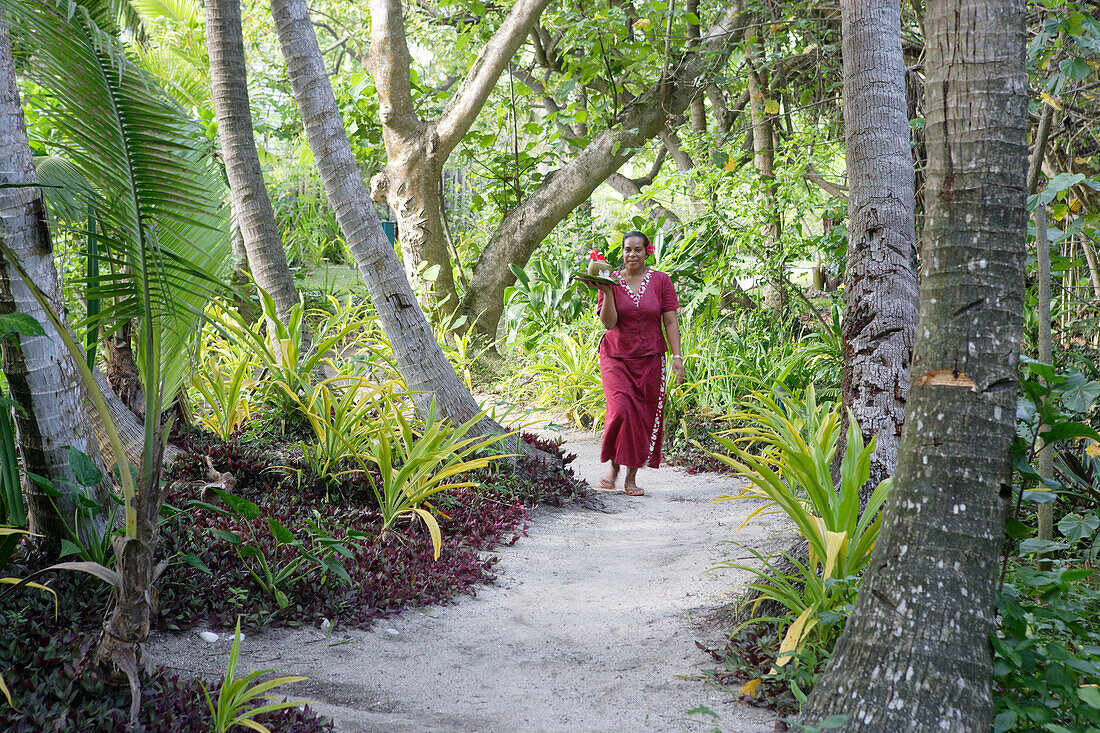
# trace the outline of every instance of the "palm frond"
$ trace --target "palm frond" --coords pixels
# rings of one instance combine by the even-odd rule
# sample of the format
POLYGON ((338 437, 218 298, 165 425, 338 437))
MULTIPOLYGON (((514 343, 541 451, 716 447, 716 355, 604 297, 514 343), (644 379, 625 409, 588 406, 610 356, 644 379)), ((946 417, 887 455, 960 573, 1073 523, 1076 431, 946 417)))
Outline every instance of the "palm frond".
MULTIPOLYGON (((137 62, 114 36, 98 28, 91 10, 68 0, 0 0, 0 6, 34 51, 26 76, 45 91, 29 101, 52 127, 50 142, 61 148, 98 197, 99 238, 104 272, 86 284, 90 293, 106 301, 100 318, 141 317, 141 327, 156 323, 137 349, 142 368, 151 356, 158 356, 163 364, 179 363, 178 350, 193 342, 202 307, 214 292, 222 292, 231 252, 224 184, 203 131, 137 62)), ((168 386, 167 400, 182 381, 182 371, 168 386)))

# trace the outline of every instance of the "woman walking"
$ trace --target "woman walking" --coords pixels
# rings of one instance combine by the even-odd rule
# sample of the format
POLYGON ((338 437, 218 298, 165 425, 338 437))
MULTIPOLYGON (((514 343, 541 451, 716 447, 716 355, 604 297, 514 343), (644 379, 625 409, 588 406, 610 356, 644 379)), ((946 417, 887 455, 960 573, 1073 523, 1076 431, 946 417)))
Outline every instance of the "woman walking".
POLYGON ((671 367, 678 385, 685 378, 677 316, 678 298, 668 275, 646 266, 646 257, 654 251, 648 237, 641 232, 633 231, 623 236, 623 268, 612 276, 617 282, 590 281, 599 291, 597 305, 599 316, 606 330, 599 347, 601 376, 606 398, 606 417, 600 461, 611 463, 610 471, 600 484, 605 489, 615 489, 621 468, 625 467, 624 490, 630 496, 641 496, 645 491, 637 485, 637 470, 644 465, 659 467, 663 440, 664 398, 666 378, 665 351, 671 351, 671 367))

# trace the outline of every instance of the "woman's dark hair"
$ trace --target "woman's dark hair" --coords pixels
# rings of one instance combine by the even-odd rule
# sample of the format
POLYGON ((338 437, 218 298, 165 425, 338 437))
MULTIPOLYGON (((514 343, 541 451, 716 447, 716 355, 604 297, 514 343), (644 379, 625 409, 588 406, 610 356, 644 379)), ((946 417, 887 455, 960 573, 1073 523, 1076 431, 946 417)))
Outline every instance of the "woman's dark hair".
POLYGON ((629 238, 636 237, 642 238, 646 249, 650 246, 651 242, 649 237, 645 233, 635 230, 625 233, 621 242, 625 243, 629 238))

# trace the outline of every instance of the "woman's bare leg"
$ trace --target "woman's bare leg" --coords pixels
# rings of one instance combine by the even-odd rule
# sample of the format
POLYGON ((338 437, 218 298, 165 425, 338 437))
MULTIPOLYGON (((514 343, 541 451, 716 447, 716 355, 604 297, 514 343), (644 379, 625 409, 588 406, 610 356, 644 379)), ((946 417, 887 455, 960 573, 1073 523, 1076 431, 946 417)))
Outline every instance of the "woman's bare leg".
POLYGON ((636 476, 639 469, 636 467, 627 467, 626 475, 624 481, 624 488, 627 494, 639 496, 644 494, 644 490, 638 487, 636 481, 636 476))
POLYGON ((607 475, 600 483, 601 488, 608 489, 614 489, 616 484, 620 468, 619 464, 611 461, 611 466, 607 475))

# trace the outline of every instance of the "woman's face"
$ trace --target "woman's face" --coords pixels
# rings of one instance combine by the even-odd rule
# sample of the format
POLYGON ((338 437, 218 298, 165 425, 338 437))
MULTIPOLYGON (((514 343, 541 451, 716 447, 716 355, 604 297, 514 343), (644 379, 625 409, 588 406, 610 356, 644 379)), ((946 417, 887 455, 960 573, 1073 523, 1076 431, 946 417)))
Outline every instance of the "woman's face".
POLYGON ((635 236, 624 240, 622 249, 624 265, 629 269, 639 269, 643 267, 647 255, 645 242, 643 238, 635 236))

